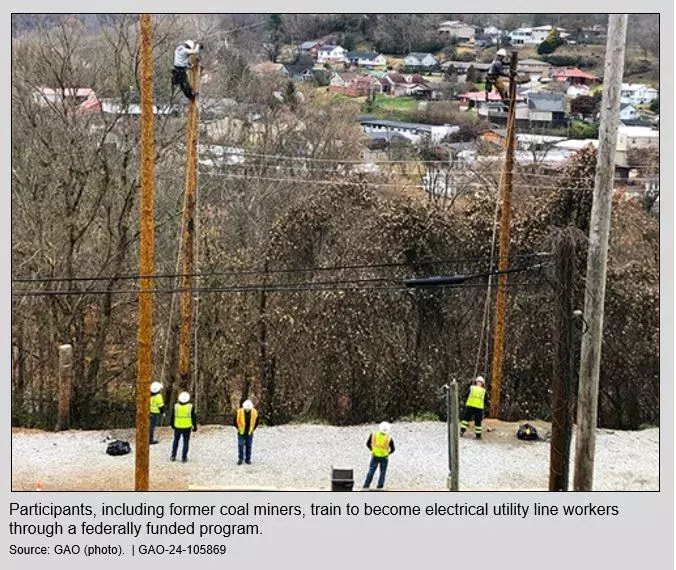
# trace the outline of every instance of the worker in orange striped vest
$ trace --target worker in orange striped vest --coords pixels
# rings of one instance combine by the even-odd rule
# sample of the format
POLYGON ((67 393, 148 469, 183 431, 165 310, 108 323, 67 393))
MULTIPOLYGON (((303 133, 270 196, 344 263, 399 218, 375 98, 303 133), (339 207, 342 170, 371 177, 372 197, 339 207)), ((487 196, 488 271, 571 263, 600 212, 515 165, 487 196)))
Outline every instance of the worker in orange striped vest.
POLYGON ((248 399, 243 402, 241 406, 237 411, 235 419, 235 426, 238 432, 238 465, 242 465, 242 463, 251 464, 251 459, 253 434, 257 424, 258 413, 251 400, 248 399))
POLYGON ((464 435, 470 421, 474 421, 475 435, 477 439, 482 439, 482 423, 486 391, 485 386, 485 379, 479 375, 470 387, 469 395, 466 401, 463 417, 461 422, 460 435, 464 435))
POLYGON ((395 451, 394 442, 390 435, 391 425, 387 422, 382 422, 379 426, 378 430, 372 433, 369 437, 366 444, 371 451, 372 455, 367 474, 363 487, 365 489, 369 488, 377 468, 379 467, 379 477, 377 485, 377 489, 382 489, 384 485, 388 462, 389 455, 395 451))

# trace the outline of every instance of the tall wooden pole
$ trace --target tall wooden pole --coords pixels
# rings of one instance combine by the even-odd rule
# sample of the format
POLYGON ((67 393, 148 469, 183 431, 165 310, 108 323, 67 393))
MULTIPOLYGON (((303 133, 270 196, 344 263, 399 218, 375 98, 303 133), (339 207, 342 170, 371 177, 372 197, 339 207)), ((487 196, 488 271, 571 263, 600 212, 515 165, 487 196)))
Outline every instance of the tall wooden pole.
POLYGON ((555 246, 557 295, 555 311, 554 349, 551 410, 552 414, 552 435, 550 445, 549 491, 568 491, 569 482, 570 449, 572 433, 572 392, 574 368, 573 331, 575 240, 570 231, 564 230, 558 238, 555 246))
MULTIPOLYGON (((509 107, 505 162, 502 179, 501 192, 502 196, 500 230, 499 262, 498 267, 499 271, 505 271, 508 267, 510 236, 512 178, 514 159, 516 122, 515 116, 516 108, 516 82, 515 78, 518 61, 518 52, 512 52, 510 67, 509 107)), ((495 333, 493 342, 492 375, 490 398, 490 417, 498 417, 500 412, 502 379, 503 373, 505 326, 507 303, 507 274, 499 274, 496 303, 495 333)))
MULTIPOLYGON (((193 312, 192 303, 192 285, 194 281, 195 215, 197 176, 197 161, 198 109, 197 98, 190 101, 188 111, 186 182, 185 209, 183 215, 182 264, 181 293, 181 317, 179 359, 180 389, 187 390, 190 384, 190 361, 191 333, 193 312)), ((190 75, 191 85, 194 91, 199 91, 199 62, 197 56, 191 56, 192 64, 190 75)))
POLYGON ((72 377, 72 366, 73 352, 72 345, 68 344, 60 345, 58 350, 59 356, 58 387, 58 414, 56 427, 56 431, 68 430, 70 421, 70 408, 72 377))
POLYGON ((604 73, 603 92, 595 184, 590 224, 585 296, 584 317, 590 328, 582 338, 579 380, 574 485, 575 491, 591 491, 593 487, 595 444, 595 432, 597 424, 599 379, 601 356, 607 259, 611 214, 614 169, 619 119, 620 96, 624 64, 627 14, 610 14, 609 20, 604 73))
POLYGON ((149 422, 150 387, 152 372, 153 294, 153 279, 154 235, 154 105, 153 78, 152 31, 151 15, 143 13, 140 17, 140 67, 141 123, 140 222, 140 274, 142 278, 140 283, 136 398, 136 444, 135 467, 135 490, 146 492, 149 488, 149 422))
POLYGON ((458 395, 458 383, 454 380, 448 384, 449 431, 449 490, 452 491, 459 491, 459 418, 458 395))

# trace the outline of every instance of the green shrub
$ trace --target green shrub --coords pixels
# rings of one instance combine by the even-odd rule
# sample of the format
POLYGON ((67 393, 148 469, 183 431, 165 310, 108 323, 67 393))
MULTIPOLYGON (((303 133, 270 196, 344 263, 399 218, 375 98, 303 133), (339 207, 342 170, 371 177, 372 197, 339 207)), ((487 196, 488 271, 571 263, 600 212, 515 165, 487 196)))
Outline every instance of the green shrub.
POLYGON ((427 411, 428 412, 424 412, 409 414, 401 417, 396 421, 401 422, 419 422, 440 421, 439 417, 436 413, 427 411))

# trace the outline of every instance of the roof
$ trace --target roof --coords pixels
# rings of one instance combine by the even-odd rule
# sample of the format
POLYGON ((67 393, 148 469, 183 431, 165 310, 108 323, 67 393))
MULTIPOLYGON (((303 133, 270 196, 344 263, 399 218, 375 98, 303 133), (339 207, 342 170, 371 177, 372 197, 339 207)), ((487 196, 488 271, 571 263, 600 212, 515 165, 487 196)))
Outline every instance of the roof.
POLYGON ((650 127, 642 126, 629 126, 621 124, 618 129, 619 133, 630 137, 651 138, 659 138, 659 131, 650 127))
POLYGON ((496 92, 490 92, 487 99, 485 91, 474 91, 470 92, 467 92, 459 96, 462 99, 474 101, 500 101, 501 99, 500 95, 496 92))
POLYGON ((453 27, 457 28, 462 27, 474 27, 461 21, 457 21, 453 20, 451 21, 445 21, 440 24, 439 23, 439 27, 453 27))
POLYGON ((564 94, 540 92, 541 93, 531 93, 528 98, 528 107, 533 110, 547 112, 565 112, 564 99, 565 101, 564 94))
POLYGON ((536 66, 551 67, 551 66, 552 65, 544 61, 533 59, 524 59, 518 61, 519 66, 520 65, 533 66, 538 65, 536 66))
POLYGON ((366 75, 358 75, 352 79, 352 83, 365 83, 369 85, 373 84, 375 82, 380 83, 379 79, 375 77, 366 75))
POLYGON ((301 43, 301 49, 308 50, 318 45, 320 42, 316 40, 312 40, 314 41, 308 41, 301 43))
POLYGON ((435 57, 430 53, 411 52, 405 57, 414 57, 417 59, 421 60, 428 56, 435 57))
POLYGON ((642 89, 651 90, 657 91, 657 90, 645 84, 638 84, 622 83, 621 91, 637 91, 642 89))
POLYGON ((324 45, 319 48, 320 51, 332 51, 337 48, 345 49, 341 47, 343 46, 336 45, 326 44, 328 45, 324 45))
POLYGON ((284 64, 284 66, 289 73, 290 74, 301 74, 308 70, 311 74, 313 70, 313 66, 298 64, 284 64))
POLYGON ((557 70, 554 75, 558 78, 558 77, 571 78, 578 78, 594 80, 600 79, 594 75, 585 72, 577 68, 564 68, 566 69, 557 70))
POLYGON ((380 54, 374 52, 356 51, 351 51, 346 54, 346 57, 351 60, 354 59, 362 59, 373 60, 377 58, 380 54))
POLYGON ((450 125, 436 125, 402 122, 380 119, 369 117, 361 117, 358 119, 361 125, 379 125, 392 128, 400 128, 431 132, 434 126, 441 126, 450 127, 450 125))

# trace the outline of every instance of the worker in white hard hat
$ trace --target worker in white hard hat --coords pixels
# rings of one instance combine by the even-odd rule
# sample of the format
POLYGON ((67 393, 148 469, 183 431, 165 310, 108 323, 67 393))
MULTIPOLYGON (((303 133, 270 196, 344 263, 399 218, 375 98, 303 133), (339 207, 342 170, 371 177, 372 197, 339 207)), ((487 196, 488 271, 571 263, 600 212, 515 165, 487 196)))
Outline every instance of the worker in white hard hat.
POLYGON ((470 421, 474 421, 475 436, 477 440, 482 438, 482 423, 484 408, 486 391, 485 386, 485 380, 482 376, 478 376, 472 383, 465 405, 463 417, 461 422, 460 435, 463 436, 468 427, 470 421))
POLYGON ((378 490, 384 487, 389 455, 395 451, 395 447, 394 442, 390 434, 391 428, 390 424, 384 421, 379 425, 378 429, 370 434, 366 444, 372 454, 367 474, 363 486, 364 490, 369 488, 377 468, 379 468, 379 477, 377 485, 378 490))
POLYGON ((159 425, 161 417, 164 413, 164 400, 161 392, 163 389, 163 385, 159 382, 156 381, 151 384, 150 388, 151 392, 150 403, 150 422, 149 443, 152 445, 159 442, 154 437, 154 430, 159 425))
POLYGON ((198 93, 194 91, 189 81, 187 72, 191 65, 191 56, 201 54, 202 46, 192 40, 187 40, 175 48, 174 63, 172 74, 172 100, 173 98, 173 86, 178 86, 189 100, 193 100, 198 93))
POLYGON ((179 440, 183 438, 182 455, 182 461, 187 463, 190 435, 192 431, 197 432, 197 420, 195 410, 193 405, 190 401, 190 396, 188 392, 181 392, 178 397, 178 401, 174 406, 171 416, 171 424, 174 430, 174 435, 171 456, 171 461, 175 461, 178 448, 179 440))
POLYGON ((238 447, 238 465, 242 465, 242 463, 251 464, 251 458, 253 438, 253 434, 257 424, 258 412, 250 399, 245 399, 237 410, 234 424, 237 429, 238 447))
POLYGON ((508 101, 509 97, 510 73, 509 74, 508 58, 506 50, 502 48, 496 52, 496 55, 488 70, 487 74, 485 87, 487 95, 491 92, 493 87, 495 87, 504 103, 508 101))

